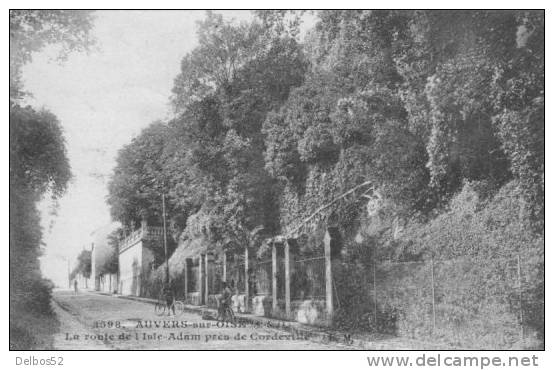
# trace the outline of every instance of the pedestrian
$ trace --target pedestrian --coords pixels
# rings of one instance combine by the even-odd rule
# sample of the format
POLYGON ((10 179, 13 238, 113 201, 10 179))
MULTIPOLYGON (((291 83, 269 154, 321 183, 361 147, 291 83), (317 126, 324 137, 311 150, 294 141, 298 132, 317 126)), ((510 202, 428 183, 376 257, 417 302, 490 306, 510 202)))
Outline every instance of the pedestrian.
POLYGON ((77 280, 74 280, 74 285, 73 283, 74 287, 74 294, 76 295, 78 291, 78 285, 77 280))

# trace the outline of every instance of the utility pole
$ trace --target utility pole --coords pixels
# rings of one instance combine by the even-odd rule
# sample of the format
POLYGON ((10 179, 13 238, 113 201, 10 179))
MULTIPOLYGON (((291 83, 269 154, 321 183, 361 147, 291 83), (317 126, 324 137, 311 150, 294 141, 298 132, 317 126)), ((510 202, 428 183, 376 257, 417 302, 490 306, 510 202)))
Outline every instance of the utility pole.
POLYGON ((165 204, 165 195, 166 194, 162 193, 162 203, 163 231, 165 262, 166 277, 165 282, 166 282, 166 286, 169 287, 169 270, 168 259, 167 242, 166 225, 165 204))

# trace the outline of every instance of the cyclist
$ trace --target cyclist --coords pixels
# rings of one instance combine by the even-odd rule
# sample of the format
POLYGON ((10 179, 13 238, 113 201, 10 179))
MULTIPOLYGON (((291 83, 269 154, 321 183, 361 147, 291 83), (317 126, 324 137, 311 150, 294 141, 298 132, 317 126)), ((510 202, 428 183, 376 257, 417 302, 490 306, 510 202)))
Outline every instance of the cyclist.
POLYGON ((225 320, 225 316, 228 309, 231 309, 231 304, 232 292, 226 282, 222 282, 222 291, 220 300, 219 311, 219 317, 225 320))
POLYGON ((165 285, 163 289, 163 296, 165 299, 168 313, 168 317, 170 314, 172 310, 174 316, 175 314, 174 296, 172 290, 169 285, 165 285))

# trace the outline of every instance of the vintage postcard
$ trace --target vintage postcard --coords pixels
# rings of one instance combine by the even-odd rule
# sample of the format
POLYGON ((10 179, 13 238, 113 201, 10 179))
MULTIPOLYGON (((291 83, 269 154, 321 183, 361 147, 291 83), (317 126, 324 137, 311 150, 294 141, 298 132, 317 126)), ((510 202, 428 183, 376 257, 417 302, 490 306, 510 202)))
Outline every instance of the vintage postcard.
POLYGON ((13 9, 9 11, 10 286, 9 350, 545 350, 545 14, 544 10, 45 10, 13 9))

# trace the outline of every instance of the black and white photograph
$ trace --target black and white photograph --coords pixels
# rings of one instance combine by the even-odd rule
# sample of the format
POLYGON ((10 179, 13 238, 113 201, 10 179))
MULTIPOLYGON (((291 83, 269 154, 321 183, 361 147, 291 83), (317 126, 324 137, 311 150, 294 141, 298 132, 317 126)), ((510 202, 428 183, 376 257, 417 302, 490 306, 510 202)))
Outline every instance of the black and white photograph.
MULTIPOLYGON (((545 10, 382 9, 352 10, 115 10, 9 9, 9 351, 186 351, 190 350, 401 351, 545 351, 545 10)), ((384 358, 358 354, 365 367, 391 367, 384 358)), ((42 352, 44 358, 16 357, 15 365, 36 365, 33 361, 59 361, 42 352)), ((439 365, 464 367, 464 358, 438 357, 439 365)), ((518 353, 502 366, 523 366, 526 352, 518 353)), ((489 365, 480 356, 480 370, 489 365)))

